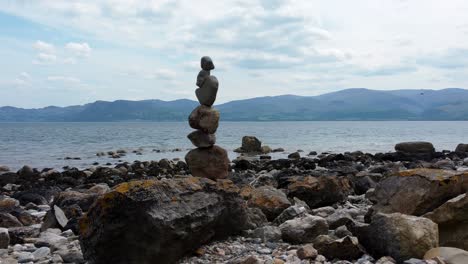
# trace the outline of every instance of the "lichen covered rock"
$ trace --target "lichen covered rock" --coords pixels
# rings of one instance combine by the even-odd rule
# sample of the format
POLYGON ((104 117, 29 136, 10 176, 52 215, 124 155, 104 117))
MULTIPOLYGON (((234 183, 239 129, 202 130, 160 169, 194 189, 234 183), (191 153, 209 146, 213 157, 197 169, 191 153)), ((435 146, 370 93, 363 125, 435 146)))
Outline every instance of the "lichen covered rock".
POLYGON ((217 182, 204 178, 189 177, 184 179, 134 181, 118 185, 112 191, 101 196, 80 221, 81 244, 85 258, 92 263, 172 263, 206 243, 215 238, 221 238, 238 233, 246 227, 247 216, 245 203, 238 193, 238 189, 230 180, 218 180, 217 182))

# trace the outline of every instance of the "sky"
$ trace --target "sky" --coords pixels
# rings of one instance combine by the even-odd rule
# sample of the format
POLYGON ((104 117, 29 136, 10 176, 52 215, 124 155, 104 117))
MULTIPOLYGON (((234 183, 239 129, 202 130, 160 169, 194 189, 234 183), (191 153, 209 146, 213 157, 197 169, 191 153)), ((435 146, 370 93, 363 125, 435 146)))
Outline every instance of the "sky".
POLYGON ((379 90, 412 89, 441 89, 451 87, 468 88, 468 1, 458 0, 215 0, 193 1, 189 0, 0 0, 0 105, 34 108, 52 105, 64 106, 88 103, 98 100, 114 101, 119 99, 134 100, 154 99, 171 100, 186 98, 196 100, 194 92, 201 56, 209 55, 217 68, 211 72, 220 82, 217 103, 246 98, 287 94, 316 95, 348 88, 362 87, 379 90))

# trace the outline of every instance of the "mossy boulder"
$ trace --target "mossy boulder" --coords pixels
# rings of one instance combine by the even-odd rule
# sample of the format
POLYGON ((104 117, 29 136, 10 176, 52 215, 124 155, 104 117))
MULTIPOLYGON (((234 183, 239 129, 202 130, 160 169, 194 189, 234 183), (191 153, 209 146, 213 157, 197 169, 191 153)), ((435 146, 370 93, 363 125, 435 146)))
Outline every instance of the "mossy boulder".
POLYGON ((246 204, 239 194, 238 188, 229 180, 222 180, 214 181, 204 178, 189 177, 167 180, 147 180, 127 182, 114 187, 112 191, 101 196, 92 206, 88 212, 80 221, 80 236, 82 248, 85 258, 91 263, 174 263, 185 255, 195 250, 201 245, 215 238, 224 238, 230 235, 236 234, 245 229, 248 217, 246 204))

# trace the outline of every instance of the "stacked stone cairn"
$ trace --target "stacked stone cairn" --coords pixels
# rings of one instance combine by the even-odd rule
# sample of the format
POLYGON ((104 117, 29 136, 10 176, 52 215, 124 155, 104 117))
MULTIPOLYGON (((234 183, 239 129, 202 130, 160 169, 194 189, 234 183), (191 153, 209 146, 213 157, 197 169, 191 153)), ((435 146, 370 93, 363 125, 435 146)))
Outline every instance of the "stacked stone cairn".
POLYGON ((206 177, 214 180, 228 177, 229 165, 229 160, 226 150, 216 145, 216 138, 215 133, 219 124, 220 113, 212 107, 216 99, 219 84, 217 78, 209 73, 215 68, 211 58, 207 56, 201 57, 201 66, 202 70, 198 73, 196 84, 199 88, 195 92, 200 105, 192 111, 189 117, 189 125, 196 130, 188 135, 188 138, 197 148, 188 152, 185 158, 186 162, 190 169, 192 175, 196 177, 206 177))

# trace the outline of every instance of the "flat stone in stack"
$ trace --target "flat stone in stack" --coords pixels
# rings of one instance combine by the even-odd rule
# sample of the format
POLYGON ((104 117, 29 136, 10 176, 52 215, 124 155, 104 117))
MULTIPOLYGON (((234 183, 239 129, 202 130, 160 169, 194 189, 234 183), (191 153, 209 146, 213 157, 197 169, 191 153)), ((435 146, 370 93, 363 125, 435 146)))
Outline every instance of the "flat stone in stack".
POLYGON ((215 145, 216 141, 215 133, 218 127, 220 115, 218 111, 212 107, 216 99, 219 84, 216 77, 210 75, 210 71, 214 69, 215 67, 211 58, 206 56, 201 58, 201 66, 202 70, 198 73, 196 84, 199 88, 195 92, 200 105, 192 111, 189 117, 189 125, 196 130, 188 135, 189 140, 198 148, 188 152, 185 158, 187 164, 193 176, 210 178, 215 180, 228 177, 229 161, 226 150, 220 147, 215 145))

